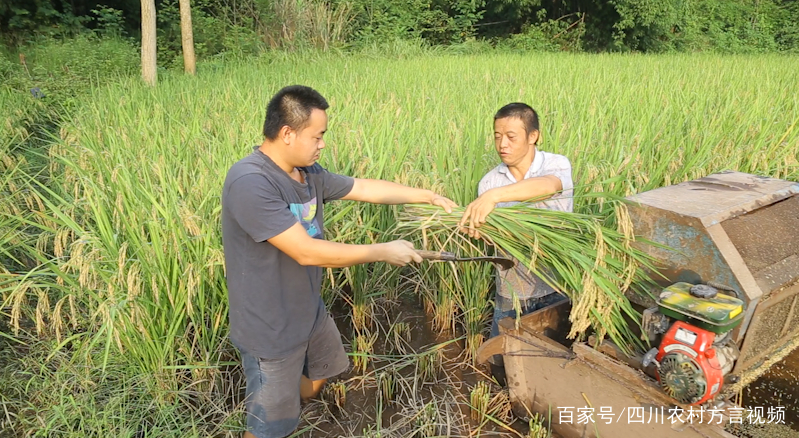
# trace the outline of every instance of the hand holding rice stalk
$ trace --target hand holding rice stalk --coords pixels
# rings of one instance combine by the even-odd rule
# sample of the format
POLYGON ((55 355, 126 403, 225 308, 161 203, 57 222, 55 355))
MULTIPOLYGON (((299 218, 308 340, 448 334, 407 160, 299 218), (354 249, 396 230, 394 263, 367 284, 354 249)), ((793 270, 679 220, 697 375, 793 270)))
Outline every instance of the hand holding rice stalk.
MULTIPOLYGON (((597 216, 534 208, 528 203, 521 203, 514 206, 494 209, 479 230, 483 239, 499 251, 511 256, 551 286, 569 297, 572 301, 570 338, 583 338, 590 326, 600 340, 607 336, 626 353, 643 346, 637 336, 631 331, 625 316, 640 325, 641 314, 633 308, 623 291, 633 288, 639 294, 647 289, 639 286, 652 282, 642 268, 653 270, 653 258, 631 245, 636 240, 625 204, 620 200, 614 200, 614 216, 608 222, 616 227, 605 226, 603 219, 597 216)), ((397 230, 405 235, 422 231, 424 248, 428 248, 431 238, 436 249, 450 248, 454 245, 464 252, 480 253, 480 245, 457 229, 465 208, 455 208, 452 213, 445 213, 439 208, 428 206, 414 206, 406 209, 401 215, 397 230)))

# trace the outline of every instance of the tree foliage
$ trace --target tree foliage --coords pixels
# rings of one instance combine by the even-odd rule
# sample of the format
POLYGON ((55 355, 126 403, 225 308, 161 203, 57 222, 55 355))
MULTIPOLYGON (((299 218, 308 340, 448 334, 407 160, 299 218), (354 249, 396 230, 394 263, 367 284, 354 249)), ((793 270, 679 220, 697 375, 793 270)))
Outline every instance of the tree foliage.
MULTIPOLYGON (((737 53, 799 50, 799 1, 795 0, 193 0, 192 7, 197 54, 201 58, 225 52, 252 53, 271 47, 293 50, 306 47, 357 46, 401 40, 420 40, 433 45, 460 43, 478 38, 512 49, 664 52, 675 51, 709 51, 737 53)), ((88 31, 138 39, 141 19, 138 0, 6 0, 0 4, 0 33, 6 43, 14 45, 31 40, 34 35, 65 36, 88 31)), ((159 57, 168 65, 180 62, 180 18, 177 0, 157 0, 159 57)))

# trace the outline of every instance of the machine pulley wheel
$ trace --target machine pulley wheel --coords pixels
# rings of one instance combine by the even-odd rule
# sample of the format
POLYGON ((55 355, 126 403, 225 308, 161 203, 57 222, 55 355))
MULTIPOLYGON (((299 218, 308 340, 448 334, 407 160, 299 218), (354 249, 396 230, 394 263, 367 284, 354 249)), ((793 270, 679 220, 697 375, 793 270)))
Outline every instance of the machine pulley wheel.
POLYGON ((707 380, 703 372, 698 363, 686 355, 679 353, 671 353, 666 355, 661 359, 658 373, 663 390, 670 396, 679 402, 685 404, 690 404, 695 403, 702 399, 707 391, 707 380))

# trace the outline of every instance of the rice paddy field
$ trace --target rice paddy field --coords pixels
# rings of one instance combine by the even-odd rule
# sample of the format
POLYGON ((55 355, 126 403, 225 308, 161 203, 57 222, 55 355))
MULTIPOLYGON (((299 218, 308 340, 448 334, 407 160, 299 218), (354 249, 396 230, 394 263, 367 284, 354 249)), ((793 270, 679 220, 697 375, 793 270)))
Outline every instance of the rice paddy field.
MULTIPOLYGON (((493 147, 492 115, 507 102, 524 101, 540 112, 543 139, 539 149, 566 155, 572 162, 577 194, 604 192, 624 196, 729 169, 799 181, 799 58, 778 56, 489 54, 463 55, 434 53, 393 59, 362 55, 293 55, 236 63, 206 65, 196 78, 165 74, 155 89, 130 78, 93 89, 53 137, 7 122, 0 126, 0 372, 0 436, 233 437, 243 432, 243 382, 236 351, 228 342, 227 303, 220 223, 220 192, 227 169, 259 143, 266 102, 279 88, 291 84, 310 85, 330 101, 328 140, 320 164, 335 172, 437 190, 464 206, 476 197, 478 179, 499 162, 493 147), (23 150, 34 138, 41 148, 23 150)), ((354 369, 329 385, 320 399, 304 406, 299 436, 546 436, 536 422, 513 421, 505 392, 473 365, 474 353, 487 335, 492 309, 492 266, 425 264, 403 270, 378 263, 328 271, 322 293, 342 332, 354 369)), ((351 244, 394 240, 403 207, 338 202, 327 205, 326 238, 351 244)), ((3 91, 0 106, 22 112, 31 100, 3 91)), ((607 215, 606 206, 576 200, 576 212, 607 215)), ((422 247, 423 235, 407 236, 422 247)))

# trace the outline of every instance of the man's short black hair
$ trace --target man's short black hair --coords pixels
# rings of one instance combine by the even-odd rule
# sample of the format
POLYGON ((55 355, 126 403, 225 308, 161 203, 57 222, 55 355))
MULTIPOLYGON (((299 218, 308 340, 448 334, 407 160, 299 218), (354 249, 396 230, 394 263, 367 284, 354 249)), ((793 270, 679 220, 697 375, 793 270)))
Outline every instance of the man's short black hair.
POLYGON ((267 106, 265 120, 263 128, 263 135, 270 140, 276 139, 282 126, 288 126, 297 132, 307 126, 313 109, 326 110, 329 106, 324 97, 314 89, 306 86, 292 85, 283 88, 271 99, 267 106))
POLYGON ((499 109, 495 115, 494 120, 509 118, 516 118, 521 119, 525 127, 526 133, 528 136, 533 131, 538 131, 540 132, 538 115, 534 109, 525 103, 516 102, 508 104, 499 109))

